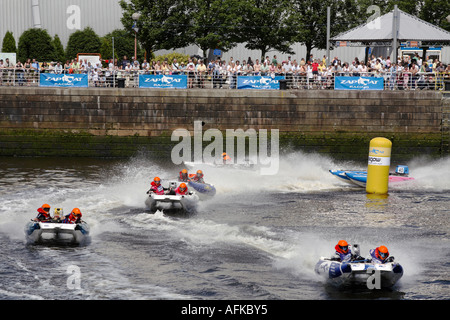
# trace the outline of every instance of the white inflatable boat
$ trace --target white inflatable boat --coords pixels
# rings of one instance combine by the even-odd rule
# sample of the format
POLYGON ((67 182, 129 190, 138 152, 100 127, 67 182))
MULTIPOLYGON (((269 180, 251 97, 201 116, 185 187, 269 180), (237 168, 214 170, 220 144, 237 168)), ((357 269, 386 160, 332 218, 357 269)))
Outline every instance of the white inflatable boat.
MULTIPOLYGON (((191 191, 186 195, 178 195, 173 192, 167 191, 167 194, 162 195, 158 195, 154 193, 150 193, 145 202, 146 206, 149 208, 151 213, 155 213, 158 209, 167 215, 187 215, 194 214, 196 211, 199 199, 198 195, 195 192, 191 191)), ((170 189, 175 190, 177 186, 178 182, 170 182, 170 189)))
POLYGON ((89 232, 89 227, 85 221, 76 224, 49 222, 40 222, 30 221, 25 227, 25 232, 28 242, 33 243, 52 243, 75 244, 84 244, 88 243, 90 239, 89 232))
POLYGON ((394 257, 389 257, 387 262, 382 264, 369 261, 359 256, 359 245, 356 244, 352 246, 353 257, 358 260, 343 262, 337 261, 331 258, 321 257, 315 267, 315 273, 323 278, 328 283, 337 287, 359 287, 364 286, 369 289, 374 289, 389 288, 396 284, 399 279, 403 276, 403 267, 398 263, 394 261, 394 257))

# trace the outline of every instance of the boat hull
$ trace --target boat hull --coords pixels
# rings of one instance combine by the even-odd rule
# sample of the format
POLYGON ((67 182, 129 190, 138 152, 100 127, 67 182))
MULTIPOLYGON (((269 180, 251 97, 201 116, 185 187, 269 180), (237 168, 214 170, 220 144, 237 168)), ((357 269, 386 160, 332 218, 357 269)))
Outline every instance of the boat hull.
POLYGON ((350 286, 358 286, 365 287, 372 289, 371 285, 375 286, 379 285, 379 288, 389 288, 395 285, 403 275, 403 268, 400 264, 393 262, 382 264, 378 264, 362 262, 344 262, 332 261, 328 259, 322 258, 317 262, 315 269, 315 273, 325 279, 327 283, 337 287, 350 286), (378 274, 380 279, 374 279, 378 274))
MULTIPOLYGON (((336 177, 341 181, 348 183, 354 186, 358 186, 364 188, 366 187, 367 179, 367 171, 358 171, 336 170, 329 170, 331 174, 332 174, 336 177)), ((410 181, 415 179, 412 177, 397 175, 389 175, 388 182, 390 185, 392 184, 410 181)))
POLYGON ((199 197, 191 191, 189 195, 162 195, 150 194, 145 201, 146 206, 150 209, 150 213, 154 213, 159 210, 160 211, 167 215, 182 216, 188 216, 196 213, 199 197))
POLYGON ((44 243, 67 244, 85 244, 89 242, 90 238, 88 225, 84 222, 76 224, 45 222, 30 222, 25 227, 25 232, 28 243, 44 243))
POLYGON ((189 181, 188 184, 188 186, 196 191, 198 195, 204 198, 205 197, 213 197, 216 193, 216 189, 214 186, 214 185, 206 183, 198 183, 193 181, 189 181))

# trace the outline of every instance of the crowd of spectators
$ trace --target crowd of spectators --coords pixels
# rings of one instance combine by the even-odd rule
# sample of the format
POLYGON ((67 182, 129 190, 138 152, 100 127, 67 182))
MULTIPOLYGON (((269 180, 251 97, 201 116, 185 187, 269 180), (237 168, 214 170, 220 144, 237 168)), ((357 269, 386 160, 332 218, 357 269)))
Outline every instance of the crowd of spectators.
POLYGON ((145 60, 141 63, 135 60, 130 60, 125 56, 120 60, 102 60, 95 64, 83 59, 52 63, 44 62, 40 64, 34 59, 29 59, 23 63, 19 61, 13 66, 8 59, 0 61, 0 85, 12 85, 15 80, 20 85, 29 85, 33 82, 37 82, 36 75, 43 72, 59 74, 87 74, 90 82, 95 86, 112 86, 115 78, 125 78, 127 87, 138 87, 138 74, 171 75, 184 74, 188 75, 188 88, 198 87, 204 89, 206 80, 212 80, 212 88, 236 88, 236 76, 285 76, 290 88, 309 88, 330 89, 334 87, 334 76, 361 76, 384 77, 386 89, 404 89, 429 88, 433 87, 446 76, 450 76, 450 65, 445 65, 437 59, 422 59, 417 53, 413 56, 405 55, 393 61, 388 57, 376 57, 372 55, 367 62, 360 61, 356 56, 351 63, 341 61, 338 57, 334 57, 330 63, 326 64, 326 57, 320 58, 314 58, 312 54, 307 61, 303 58, 298 61, 290 56, 283 60, 278 59, 275 54, 271 59, 268 55, 262 60, 249 58, 237 60, 232 57, 227 61, 220 59, 215 59, 208 62, 194 57, 185 62, 176 59, 172 61, 155 59, 149 62, 145 60))

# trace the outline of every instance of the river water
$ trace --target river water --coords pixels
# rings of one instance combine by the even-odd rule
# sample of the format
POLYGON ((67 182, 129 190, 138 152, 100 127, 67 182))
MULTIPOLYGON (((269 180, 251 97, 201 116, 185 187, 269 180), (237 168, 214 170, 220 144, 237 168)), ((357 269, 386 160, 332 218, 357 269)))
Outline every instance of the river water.
POLYGON ((205 180, 216 185, 217 194, 213 199, 202 202, 196 215, 187 219, 168 217, 161 213, 149 214, 144 204, 150 181, 156 176, 163 178, 175 177, 181 168, 150 159, 143 155, 127 160, 116 160, 73 158, 0 158, 0 299, 21 300, 48 299, 72 299, 237 300, 330 300, 338 299, 439 300, 449 299, 450 269, 449 221, 450 211, 450 158, 434 160, 416 157, 408 162, 414 181, 391 187, 386 198, 370 198, 362 188, 356 188, 339 181, 329 173, 329 169, 362 169, 365 164, 337 161, 327 156, 293 152, 282 156, 278 176, 261 176, 258 171, 214 169, 205 170, 205 180), (387 290, 340 290, 328 285, 315 275, 314 266, 320 256, 330 255, 339 239, 360 244, 362 255, 366 256, 371 248, 386 244, 391 254, 404 266, 404 275, 394 288, 387 290), (84 246, 55 246, 26 244, 24 227, 44 202, 54 207, 62 207, 67 215, 75 206, 81 208, 84 220, 91 226, 91 242, 84 246), (78 270, 77 285, 69 281, 74 270, 78 270))

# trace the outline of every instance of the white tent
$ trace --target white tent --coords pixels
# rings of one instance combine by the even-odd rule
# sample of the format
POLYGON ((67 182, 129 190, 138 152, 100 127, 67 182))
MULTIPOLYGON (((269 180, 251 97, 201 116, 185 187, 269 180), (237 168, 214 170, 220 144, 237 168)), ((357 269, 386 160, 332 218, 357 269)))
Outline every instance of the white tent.
POLYGON ((392 42, 395 38, 398 41, 421 41, 431 43, 450 43, 450 32, 433 25, 414 16, 397 9, 392 11, 371 21, 335 36, 330 40, 335 41, 343 41, 367 43, 386 42, 392 42))

